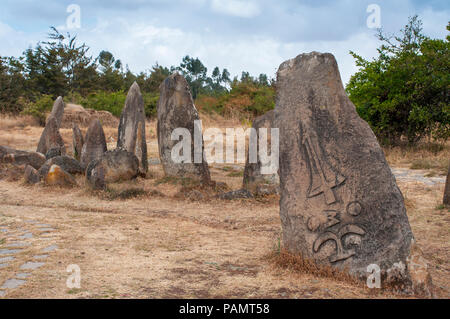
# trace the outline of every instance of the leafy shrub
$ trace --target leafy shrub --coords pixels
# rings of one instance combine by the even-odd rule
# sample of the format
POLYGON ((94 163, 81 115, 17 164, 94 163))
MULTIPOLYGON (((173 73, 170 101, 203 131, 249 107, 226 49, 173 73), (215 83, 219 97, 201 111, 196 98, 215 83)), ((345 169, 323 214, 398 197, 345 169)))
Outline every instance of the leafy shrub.
POLYGON ((99 111, 107 111, 111 113, 115 116, 120 117, 123 108, 125 103, 126 95, 123 91, 113 92, 97 91, 99 92, 92 93, 88 95, 83 104, 84 107, 93 109, 99 111))
POLYGON ((41 126, 44 126, 46 121, 46 113, 50 111, 54 102, 52 96, 48 95, 42 95, 34 102, 27 102, 23 111, 22 110, 22 114, 26 115, 30 115, 36 118, 41 126))

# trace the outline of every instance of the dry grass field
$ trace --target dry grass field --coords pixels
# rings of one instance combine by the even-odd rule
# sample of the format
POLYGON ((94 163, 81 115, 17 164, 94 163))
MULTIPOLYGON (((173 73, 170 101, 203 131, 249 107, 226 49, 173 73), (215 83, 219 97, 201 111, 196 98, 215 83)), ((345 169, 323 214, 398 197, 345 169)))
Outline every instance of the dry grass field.
MULTIPOLYGON (((77 177, 78 187, 70 189, 25 185, 20 174, 15 175, 13 167, 3 165, 0 170, 0 249, 19 249, 0 269, 0 285, 22 273, 30 274, 17 288, 0 290, 4 294, 3 298, 404 298, 392 292, 367 288, 362 284, 355 284, 340 276, 320 276, 307 273, 291 265, 288 258, 279 257, 281 230, 277 197, 228 201, 205 196, 201 198, 189 198, 183 181, 164 179, 162 167, 153 160, 147 178, 111 185, 106 192, 93 192, 86 187, 82 176, 77 177), (81 289, 69 289, 66 284, 69 273, 65 270, 72 264, 79 265, 81 272, 81 289), (43 262, 36 270, 26 270, 22 265, 31 261, 43 262)), ((392 167, 402 173, 397 180, 406 202, 410 222, 417 241, 425 253, 439 298, 450 298, 450 210, 441 206, 444 186, 442 173, 446 170, 450 156, 450 146, 446 145, 442 150, 424 147, 416 150, 386 149, 387 158, 392 167)), ((42 130, 31 118, 17 118, 1 117, 0 122, 0 144, 23 150, 35 150, 42 130)), ((225 183, 232 189, 241 188, 243 165, 214 165, 210 166, 212 178, 216 181, 225 183)), ((147 139, 150 159, 157 159, 156 126, 153 120, 147 124, 147 139)), ((236 121, 208 118, 203 121, 203 127, 234 127, 242 124, 236 121)), ((109 149, 114 148, 117 137, 117 127, 104 127, 109 149)), ((72 141, 72 130, 62 128, 61 133, 70 151, 72 141)), ((0 265, 2 259, 11 255, 0 253, 0 265)))

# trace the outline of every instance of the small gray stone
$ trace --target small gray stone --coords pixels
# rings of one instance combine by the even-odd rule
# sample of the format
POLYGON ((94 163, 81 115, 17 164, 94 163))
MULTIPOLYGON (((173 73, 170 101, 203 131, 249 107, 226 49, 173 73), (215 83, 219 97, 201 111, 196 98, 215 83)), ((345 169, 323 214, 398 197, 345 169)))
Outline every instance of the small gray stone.
POLYGON ((36 255, 32 257, 35 259, 45 259, 49 256, 47 255, 36 255))
POLYGON ((57 249, 59 247, 56 245, 52 245, 47 247, 41 250, 44 252, 51 252, 57 249))
POLYGON ((0 249, 0 255, 5 255, 14 254, 19 252, 23 250, 20 249, 0 249))
POLYGON ((19 273, 16 275, 16 278, 23 279, 29 278, 28 277, 32 274, 28 273, 19 273))
POLYGON ((42 262, 27 262, 19 267, 23 270, 29 269, 34 270, 46 264, 42 262))
POLYGON ((28 239, 33 238, 33 234, 29 232, 27 233, 24 234, 24 235, 17 237, 20 239, 28 239))
POLYGON ((13 248, 29 246, 30 244, 31 243, 17 242, 13 242, 15 243, 11 243, 7 245, 6 246, 6 247, 10 247, 13 248))
POLYGON ((25 182, 28 184, 32 184, 30 185, 36 184, 40 182, 40 176, 37 170, 30 165, 27 165, 25 169, 24 176, 25 182))
POLYGON ((0 288, 3 289, 14 289, 22 285, 27 281, 23 280, 13 279, 9 279, 4 282, 4 283, 0 288))

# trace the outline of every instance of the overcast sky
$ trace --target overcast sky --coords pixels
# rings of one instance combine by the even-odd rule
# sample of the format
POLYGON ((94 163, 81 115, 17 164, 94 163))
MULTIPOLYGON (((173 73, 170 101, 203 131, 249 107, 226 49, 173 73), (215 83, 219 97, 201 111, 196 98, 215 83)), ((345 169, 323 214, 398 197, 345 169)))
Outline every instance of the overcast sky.
POLYGON ((367 18, 372 14, 366 12, 369 4, 376 4, 380 7, 381 25, 389 34, 397 31, 406 24, 409 16, 418 14, 423 21, 425 34, 437 38, 443 38, 447 35, 446 26, 450 18, 450 0, 396 0, 392 1, 358 0, 172 0, 102 0, 93 2, 86 0, 70 1, 52 0, 1 0, 0 23, 0 56, 19 56, 27 48, 45 39, 50 26, 55 26, 61 31, 69 31, 90 47, 92 55, 97 56, 101 50, 109 50, 134 72, 147 70, 157 62, 163 66, 178 65, 184 55, 198 57, 208 68, 209 75, 215 66, 228 69, 232 75, 238 75, 244 70, 255 76, 263 72, 273 78, 280 63, 301 53, 313 51, 330 52, 336 56, 344 83, 356 70, 353 59, 348 52, 352 50, 368 58, 374 56, 379 44, 374 36, 375 30, 367 27, 367 18), (80 5, 81 13, 81 28, 67 30, 67 18, 71 15, 66 11, 70 4, 80 5))

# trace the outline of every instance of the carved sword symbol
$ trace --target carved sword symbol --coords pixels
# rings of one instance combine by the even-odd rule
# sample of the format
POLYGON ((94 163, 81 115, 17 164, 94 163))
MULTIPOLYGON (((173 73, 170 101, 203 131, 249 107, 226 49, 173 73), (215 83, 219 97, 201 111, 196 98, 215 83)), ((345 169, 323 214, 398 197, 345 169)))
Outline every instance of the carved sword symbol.
MULTIPOLYGON (((311 142, 311 138, 307 135, 305 135, 303 141, 308 154, 310 160, 311 182, 308 194, 308 198, 311 198, 323 193, 324 193, 325 199, 328 206, 336 202, 337 200, 335 195, 333 189, 334 188, 340 185, 345 181, 345 177, 339 174, 335 173, 329 168, 326 170, 329 172, 328 175, 333 175, 327 177, 327 174, 314 145, 311 142), (319 182, 314 178, 314 172, 313 163, 321 180, 319 182)), ((324 165, 327 165, 326 161, 324 165)))

